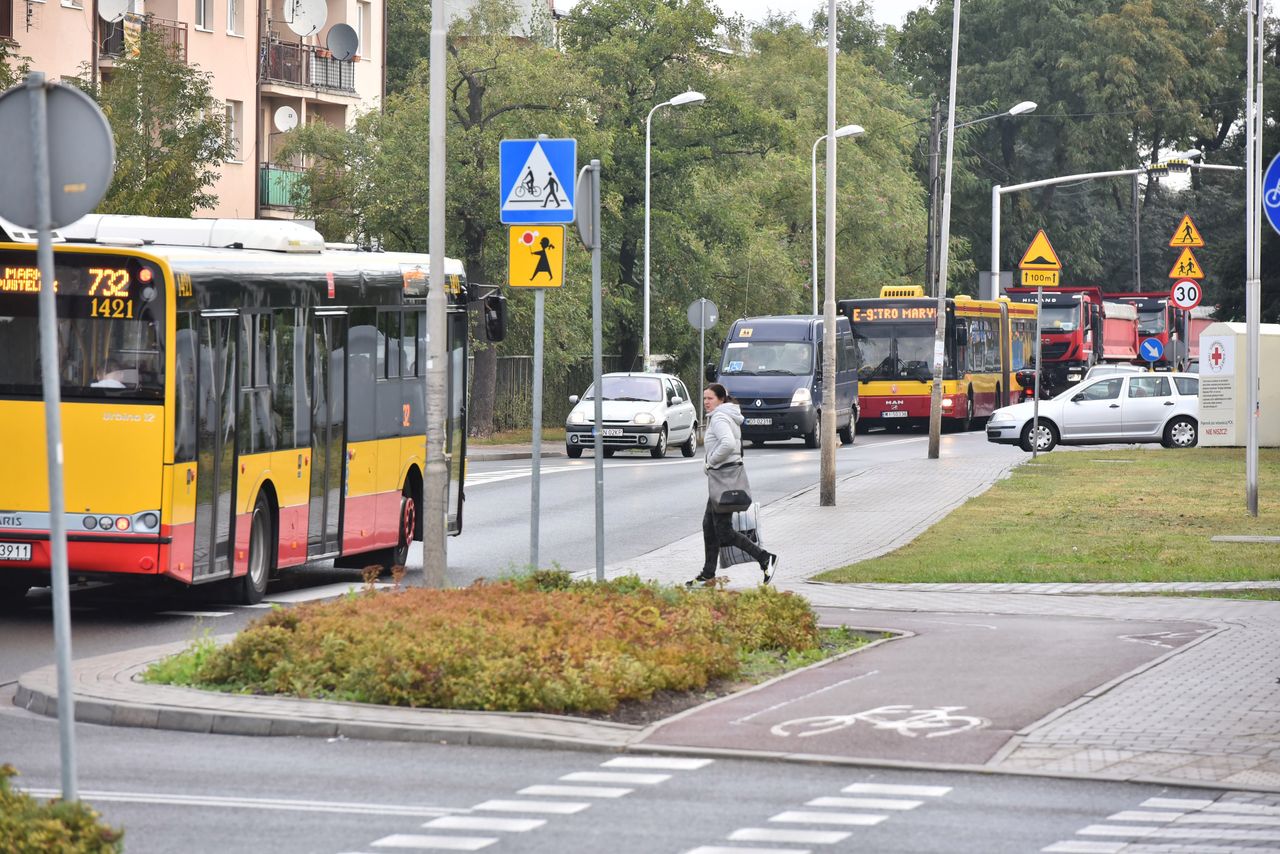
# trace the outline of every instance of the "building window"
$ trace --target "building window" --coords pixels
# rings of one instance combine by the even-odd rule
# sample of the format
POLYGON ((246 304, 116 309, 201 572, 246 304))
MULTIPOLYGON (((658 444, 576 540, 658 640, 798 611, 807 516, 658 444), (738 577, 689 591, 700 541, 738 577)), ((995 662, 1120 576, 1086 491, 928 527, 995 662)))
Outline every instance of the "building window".
POLYGON ((367 2, 357 2, 356 30, 357 36, 357 54, 362 57, 367 58, 372 54, 370 43, 371 36, 371 4, 367 2))
POLYGON ((12 39, 13 35, 13 26, 12 22, 13 14, 13 7, 12 0, 0 0, 0 38, 12 39))
POLYGON ((243 101, 227 100, 225 104, 225 131, 229 150, 226 159, 231 162, 241 162, 241 147, 243 116, 243 101))
POLYGON ((208 31, 210 29, 212 0, 195 0, 195 7, 194 24, 196 29, 208 31))
POLYGON ((242 5, 241 0, 227 0, 227 33, 230 35, 242 35, 242 5))

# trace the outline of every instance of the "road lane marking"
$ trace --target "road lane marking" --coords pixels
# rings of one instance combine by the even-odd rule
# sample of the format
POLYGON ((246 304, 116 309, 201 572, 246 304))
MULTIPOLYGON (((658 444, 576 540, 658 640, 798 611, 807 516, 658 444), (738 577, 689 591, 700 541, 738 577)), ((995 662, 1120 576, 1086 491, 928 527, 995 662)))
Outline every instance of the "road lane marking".
POLYGON ((164 616, 175 616, 201 618, 214 618, 230 616, 235 613, 231 611, 199 611, 172 610, 157 612, 157 615, 164 616))
MULTIPOLYGON (((265 601, 269 603, 292 604, 329 598, 336 598, 354 592, 361 592, 367 588, 363 583, 351 582, 341 582, 302 589, 277 593, 266 596, 265 601)), ((372 586, 377 590, 392 590, 396 585, 389 583, 376 583, 372 586)))
POLYGON ((1180 812, 1155 812, 1136 810, 1127 810, 1119 812, 1107 817, 1106 821, 1131 822, 1137 822, 1150 821, 1168 823, 1185 814, 1180 812))
POLYGON ((558 779, 569 782, 608 783, 623 783, 643 785, 652 785, 663 782, 671 778, 670 774, 652 774, 613 772, 575 772, 563 775, 558 779))
POLYGON ((1040 850, 1048 854, 1118 854, 1129 844, 1124 842, 1113 843, 1109 842, 1083 841, 1061 841, 1040 850))
POLYGON ((536 801, 530 800, 490 800, 474 806, 472 810, 558 814, 564 815, 577 813, 589 808, 592 804, 580 802, 536 801))
POLYGON ((726 846, 702 846, 690 850, 685 854, 812 854, 808 849, 800 849, 788 848, 784 849, 774 848, 769 848, 726 846))
POLYGON ((835 813, 795 810, 788 810, 767 819, 772 822, 809 823, 818 824, 832 824, 856 826, 875 826, 889 817, 885 815, 854 813, 835 813))
POLYGON ((1128 836, 1152 839, 1205 839, 1219 841, 1280 841, 1280 831, 1240 830, 1221 828, 1181 828, 1171 827, 1161 828, 1138 826, 1123 826, 1091 825, 1077 832, 1078 835, 1107 836, 1128 836))
MULTIPOLYGON (((432 817, 465 811, 453 808, 366 803, 188 795, 136 792, 121 792, 101 790, 80 790, 79 795, 82 800, 125 803, 145 803, 159 805, 198 806, 237 809, 252 809, 350 814, 427 817, 432 817)), ((46 799, 60 797, 62 793, 57 789, 30 788, 22 790, 31 796, 46 799)))
POLYGON ((1222 802, 1188 799, 1152 798, 1143 802, 1142 807, 1178 809, 1188 811, 1199 811, 1215 813, 1229 813, 1280 816, 1280 806, 1274 806, 1262 804, 1222 802))
POLYGON ((800 843, 805 844, 832 844, 840 842, 853 834, 846 831, 823 831, 756 828, 743 828, 732 832, 727 838, 732 841, 800 843))
POLYGON ((631 756, 614 758, 602 763, 601 767, 642 768, 674 770, 698 770, 712 763, 713 759, 631 756))
POLYGON ((867 798, 818 797, 807 802, 805 806, 884 810, 908 810, 917 808, 925 802, 917 800, 907 800, 867 798))
POLYGON ((946 795, 953 789, 949 786, 904 785, 866 783, 858 783, 843 787, 842 792, 849 794, 884 795, 894 795, 908 797, 938 797, 946 795))
POLYGON ((878 669, 845 679, 808 693, 773 705, 729 722, 732 725, 738 725, 759 716, 778 709, 795 702, 800 702, 822 693, 865 678, 879 674, 878 669))
POLYGON ((451 815, 437 818, 423 824, 423 828, 430 829, 469 830, 495 832, 511 832, 515 833, 526 832, 539 828, 546 824, 546 819, 507 818, 500 817, 451 815))
POLYGON ((618 798, 634 792, 632 788, 547 785, 532 785, 518 791, 517 794, 524 795, 560 797, 564 796, 618 798))
POLYGON ((406 834, 392 834, 370 844, 376 847, 409 848, 430 850, 476 851, 496 843, 498 838, 458 837, 406 834))

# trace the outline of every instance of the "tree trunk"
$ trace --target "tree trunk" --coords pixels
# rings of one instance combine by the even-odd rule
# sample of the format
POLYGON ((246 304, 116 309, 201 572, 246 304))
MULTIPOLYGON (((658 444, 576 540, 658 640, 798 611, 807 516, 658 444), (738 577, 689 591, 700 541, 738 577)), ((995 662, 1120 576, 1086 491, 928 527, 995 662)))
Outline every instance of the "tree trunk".
POLYGON ((470 436, 483 438, 491 436, 495 430, 494 419, 496 380, 497 346, 486 342, 479 342, 474 351, 473 375, 472 379, 471 400, 470 436))

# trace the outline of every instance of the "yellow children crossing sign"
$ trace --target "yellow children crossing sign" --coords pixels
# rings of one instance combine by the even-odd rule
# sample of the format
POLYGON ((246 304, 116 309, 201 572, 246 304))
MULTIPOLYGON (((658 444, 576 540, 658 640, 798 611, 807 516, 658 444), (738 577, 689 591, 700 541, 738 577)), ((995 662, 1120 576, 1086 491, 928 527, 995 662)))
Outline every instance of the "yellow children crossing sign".
POLYGON ((1169 246, 1175 248, 1200 248, 1206 245, 1201 235, 1196 228, 1189 215, 1184 215, 1169 242, 1169 246))
POLYGON ((1203 279, 1205 274, 1190 248, 1184 248, 1173 268, 1170 270, 1169 277, 1175 279, 1203 279))
POLYGON ((1019 267, 1022 272, 1021 281, 1024 286, 1040 286, 1055 287, 1059 284, 1059 276, 1062 266, 1043 229, 1037 233, 1019 263, 1019 267))
POLYGON ((550 287, 557 288, 563 285, 565 230, 563 225, 515 225, 509 228, 509 253, 508 284, 513 287, 545 288, 550 287))

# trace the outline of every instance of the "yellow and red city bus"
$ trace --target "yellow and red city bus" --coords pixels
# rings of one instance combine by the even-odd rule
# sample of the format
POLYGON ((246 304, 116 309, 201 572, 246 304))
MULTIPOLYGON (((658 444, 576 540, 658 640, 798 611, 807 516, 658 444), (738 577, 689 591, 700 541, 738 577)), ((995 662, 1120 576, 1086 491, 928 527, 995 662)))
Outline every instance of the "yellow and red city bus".
MULTIPOLYGON (((170 579, 189 586, 224 581, 238 602, 259 602, 271 572, 323 558, 353 566, 402 564, 411 540, 422 538, 421 508, 425 465, 425 400, 427 255, 327 250, 319 233, 294 222, 90 216, 61 231, 54 248, 68 557, 71 578, 170 579)), ((0 243, 0 435, 5 436, 0 496, 0 599, 19 599, 29 587, 49 585, 49 509, 43 401, 38 360, 37 294, 42 286, 30 234, 8 227, 14 242, 0 243)), ((448 299, 449 407, 446 453, 453 457, 449 533, 461 531, 468 330, 467 287, 460 262, 446 261, 448 299)))
MULTIPOLYGON (((841 300, 837 310, 850 319, 859 359, 860 429, 876 425, 889 427, 927 424, 931 406, 937 299, 926 297, 922 286, 885 286, 879 298, 841 300)), ((1015 303, 1003 298, 989 302, 959 295, 946 300, 942 413, 944 424, 968 430, 974 420, 988 417, 994 410, 1017 400, 1019 387, 1013 375, 1034 356, 1036 305, 1015 303)))

